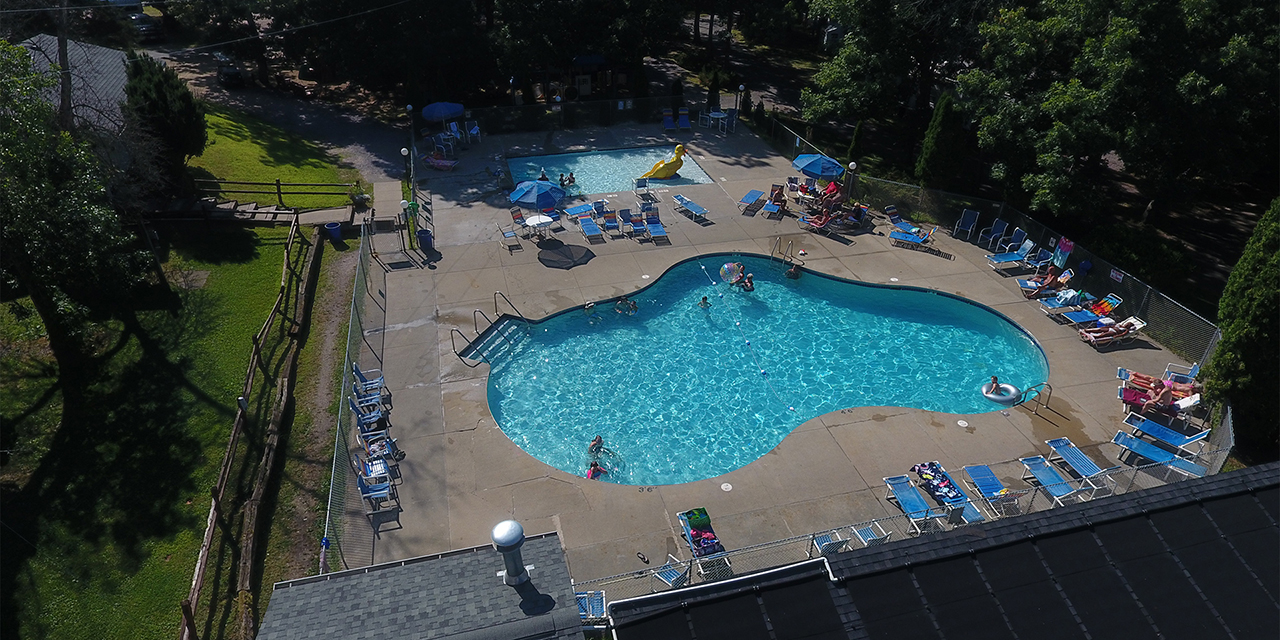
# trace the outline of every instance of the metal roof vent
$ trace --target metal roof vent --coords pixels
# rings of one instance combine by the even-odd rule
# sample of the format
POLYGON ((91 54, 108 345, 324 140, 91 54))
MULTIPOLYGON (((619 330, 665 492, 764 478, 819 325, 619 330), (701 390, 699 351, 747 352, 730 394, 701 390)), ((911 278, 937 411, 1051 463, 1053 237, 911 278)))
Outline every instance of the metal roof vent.
POLYGON ((524 543, 525 539, 523 528, 519 523, 513 520, 507 520, 496 525, 491 532, 491 537, 495 549, 502 554, 505 568, 499 575, 507 585, 518 585, 529 580, 528 572, 523 564, 522 555, 520 550, 524 543))

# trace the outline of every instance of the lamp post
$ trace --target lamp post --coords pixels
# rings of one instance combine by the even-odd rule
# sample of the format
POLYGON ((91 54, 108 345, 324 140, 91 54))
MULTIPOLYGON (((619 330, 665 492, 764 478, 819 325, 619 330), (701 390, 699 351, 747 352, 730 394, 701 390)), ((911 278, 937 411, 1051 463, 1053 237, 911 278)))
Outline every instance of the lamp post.
POLYGON ((738 88, 738 92, 735 98, 735 113, 738 113, 740 108, 740 99, 742 94, 745 90, 745 85, 740 84, 738 88))
POLYGON ((856 197, 857 177, 856 173, 858 164, 854 161, 851 161, 848 165, 848 169, 846 191, 847 196, 851 199, 856 197))
POLYGON ((412 202, 416 202, 416 184, 414 172, 414 167, 416 155, 416 143, 414 129, 413 105, 410 104, 405 107, 409 117, 410 129, 410 149, 401 148, 401 154, 407 157, 410 179, 410 198, 412 202), (411 151, 413 155, 409 155, 411 151))

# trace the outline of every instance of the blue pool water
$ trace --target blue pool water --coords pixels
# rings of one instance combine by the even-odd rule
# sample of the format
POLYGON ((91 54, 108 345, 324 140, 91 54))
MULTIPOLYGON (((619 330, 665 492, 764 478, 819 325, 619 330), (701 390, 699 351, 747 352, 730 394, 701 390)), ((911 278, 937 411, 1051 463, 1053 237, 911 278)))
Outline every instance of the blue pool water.
POLYGON ((959 414, 996 411, 1002 408, 982 397, 978 389, 992 375, 1023 388, 1047 380, 1048 366, 1039 344, 1011 321, 983 306, 943 294, 908 288, 873 286, 806 273, 798 280, 788 280, 779 264, 755 256, 706 256, 675 266, 650 287, 631 297, 640 305, 634 316, 615 313, 612 303, 600 303, 592 317, 579 308, 533 324, 531 335, 505 354, 496 356, 489 378, 488 400, 499 427, 522 449, 547 464, 575 475, 586 475, 588 442, 598 433, 617 456, 603 456, 607 481, 638 485, 676 484, 717 476, 750 463, 777 446, 796 426, 817 416, 849 407, 896 406, 959 414), (749 293, 725 285, 717 275, 722 263, 740 261, 753 273, 757 289, 749 293), (697 305, 704 294, 713 305, 707 311, 697 305))
MULTIPOLYGON (((674 150, 674 144, 669 146, 634 148, 564 154, 508 158, 508 165, 515 182, 538 179, 543 168, 552 181, 557 181, 560 174, 574 173, 579 194, 610 193, 633 190, 633 179, 647 172, 659 161, 670 157, 674 150)), ((686 152, 683 165, 675 178, 654 183, 663 185, 678 186, 712 183, 712 179, 702 169, 690 154, 686 152)))

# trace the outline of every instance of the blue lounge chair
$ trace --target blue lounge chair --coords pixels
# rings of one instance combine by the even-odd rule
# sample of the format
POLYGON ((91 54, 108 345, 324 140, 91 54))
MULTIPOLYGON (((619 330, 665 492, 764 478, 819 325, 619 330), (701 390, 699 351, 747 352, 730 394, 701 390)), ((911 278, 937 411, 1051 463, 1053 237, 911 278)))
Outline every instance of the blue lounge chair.
POLYGON ((751 190, 740 199, 737 204, 741 208, 746 208, 753 205, 763 198, 764 192, 761 190, 751 190))
POLYGON ((389 481, 381 483, 373 484, 366 483, 365 479, 357 474, 357 482, 359 491, 362 499, 367 500, 374 509, 379 509, 382 501, 395 499, 395 491, 392 485, 389 481))
POLYGON ((889 215, 889 221, 901 231, 910 234, 918 234, 920 230, 917 226, 903 220, 900 216, 895 213, 889 215))
POLYGON ((851 527, 852 534, 860 540, 865 547, 877 546, 885 543, 891 538, 891 532, 886 532, 880 524, 876 521, 872 521, 861 525, 855 525, 851 527))
POLYGON ((624 210, 627 215, 621 219, 627 224, 629 229, 628 234, 634 239, 638 240, 646 236, 647 232, 647 228, 644 221, 644 216, 638 212, 633 212, 629 210, 624 210))
POLYGON ((673 197, 676 203, 676 207, 686 212, 695 220, 705 220, 709 211, 681 194, 675 194, 673 197))
POLYGON ((1108 316, 1123 302, 1118 295, 1111 293, 1090 308, 1076 311, 1070 311, 1060 315, 1066 319, 1068 324, 1075 325, 1094 322, 1108 316))
POLYGON ((764 204, 761 209, 769 216, 775 215, 780 215, 780 205, 770 201, 764 204))
POLYGON ((649 183, 649 178, 633 178, 633 192, 636 197, 642 199, 646 199, 652 195, 649 183))
POLYGON ((690 121, 688 108, 680 107, 678 114, 678 119, 677 123, 678 129, 691 131, 692 127, 690 121))
POLYGON ((362 371, 358 364, 354 360, 351 364, 354 377, 357 385, 365 392, 369 392, 381 389, 384 385, 384 380, 383 376, 370 377, 369 374, 382 373, 377 369, 372 369, 367 372, 362 371))
POLYGON ((579 218, 583 213, 590 215, 594 213, 594 208, 591 202, 573 207, 564 210, 564 214, 568 217, 575 219, 579 218))
POLYGON ((1203 477, 1208 470, 1172 452, 1167 451, 1151 443, 1138 439, 1123 431, 1118 431, 1112 442, 1125 449, 1141 457, 1166 466, 1193 477, 1203 477))
MULTIPOLYGON (((1025 291, 1034 291, 1040 288, 1039 284, 1028 279, 1020 279, 1017 279, 1018 287, 1025 291)), ((1068 269, 1054 278, 1063 286, 1075 275, 1073 269, 1068 269)), ((1052 294, 1056 295, 1057 291, 1053 291, 1052 294)))
POLYGON ((890 204, 883 207, 882 211, 885 216, 892 218, 897 215, 897 206, 890 204))
POLYGON ((976 226, 979 215, 979 212, 971 209, 964 209, 961 217, 953 228, 952 233, 952 237, 957 237, 960 232, 966 232, 966 239, 970 238, 976 226))
POLYGON ((1018 494, 1010 492, 996 476, 987 465, 969 465, 962 468, 971 480, 969 484, 976 494, 980 496, 993 514, 1001 517, 1017 513, 1018 505, 1017 500, 1018 494))
POLYGON ((927 523, 932 518, 938 518, 945 517, 946 513, 937 508, 930 508, 926 503, 923 496, 910 477, 905 475, 882 478, 887 487, 885 499, 896 503, 909 519, 911 528, 917 535, 922 533, 921 523, 927 523))
POLYGON ((363 392, 358 383, 353 382, 352 387, 352 399, 356 406, 362 409, 366 407, 374 406, 375 407, 380 406, 381 402, 381 388, 368 393, 363 392))
POLYGON ((979 237, 977 244, 981 246, 986 246, 989 250, 998 242, 1003 239, 1003 235, 1009 224, 1002 219, 996 219, 992 226, 980 231, 979 237))
POLYGON ((349 407, 354 415, 358 425, 363 428, 369 425, 376 424, 383 416, 383 411, 379 408, 374 408, 367 412, 357 405, 354 398, 348 398, 349 402, 349 407))
POLYGON ((1192 366, 1188 367, 1174 363, 1169 363, 1163 375, 1163 378, 1172 382, 1188 384, 1194 382, 1196 377, 1200 371, 1200 367, 1198 363, 1194 363, 1192 366))
POLYGON ((603 233, 590 214, 580 214, 578 220, 580 229, 583 234, 585 239, 591 244, 603 243, 605 240, 603 233))
POLYGON ((897 246, 909 247, 916 246, 921 246, 930 241, 933 234, 938 229, 937 225, 923 236, 915 233, 906 233, 899 231, 890 232, 891 243, 897 246))
POLYGON ((1027 238, 1027 232, 1020 228, 1016 228, 1011 236, 1007 239, 1001 241, 997 244, 996 253, 1007 253, 1012 247, 1016 247, 1022 244, 1027 238))
POLYGON ((386 459, 378 457, 367 460, 362 460, 357 456, 353 456, 353 463, 358 475, 364 479, 368 484, 377 484, 388 483, 392 481, 386 459))
POLYGON ((1022 261, 1024 267, 1039 274, 1040 269, 1052 263, 1053 253, 1042 248, 1033 255, 1030 255, 1022 261))
POLYGON ((661 240, 667 244, 671 243, 664 226, 660 220, 659 213, 655 207, 653 210, 646 214, 645 219, 646 232, 648 237, 656 244, 661 240))
POLYGON ((666 564, 654 570, 654 576, 671 588, 678 588, 685 585, 688 581, 690 568, 690 565, 668 554, 666 564))
POLYGON ((1201 451, 1210 431, 1206 429, 1189 436, 1175 430, 1170 427, 1135 413, 1129 413, 1123 421, 1133 428, 1133 435, 1137 436, 1144 433, 1161 442, 1185 451, 1189 445, 1198 443, 1200 446, 1197 452, 1201 451))
POLYGON ((1074 472, 1079 475, 1083 483, 1092 487, 1091 498, 1097 491, 1107 489, 1107 473, 1119 468, 1113 467, 1103 470, 1089 457, 1066 437, 1061 437, 1045 441, 1053 452, 1049 457, 1050 461, 1056 458, 1060 459, 1074 472))
POLYGON ((1017 251, 988 255, 986 257, 990 266, 996 270, 1000 270, 1006 265, 1020 263, 1034 248, 1034 243, 1030 240, 1025 240, 1017 251))
POLYGON ((606 210, 602 216, 601 223, 603 230, 611 236, 616 238, 622 234, 622 229, 618 212, 606 210))
POLYGON ((683 536, 689 546, 700 576, 707 580, 716 580, 733 577, 733 571, 726 551, 712 527, 710 519, 705 508, 698 508, 685 512, 678 513, 677 517, 682 526, 683 536))
POLYGON ((1040 300, 1040 308, 1046 315, 1050 315, 1077 310, 1096 301, 1096 297, 1084 291, 1080 291, 1078 297, 1074 303, 1064 303, 1057 297, 1044 298, 1040 300))
POLYGON ((825 557, 838 553, 844 549, 848 542, 841 537, 838 530, 832 530, 830 531, 814 534, 813 539, 814 550, 821 556, 825 557))
POLYGON ((1022 478, 1028 481, 1028 476, 1032 476, 1047 493, 1055 505, 1062 506, 1064 499, 1077 493, 1079 488, 1074 486, 1049 464, 1043 456, 1034 456, 1020 459, 1025 468, 1022 478))
POLYGON ((662 111, 662 121, 664 132, 675 132, 677 129, 673 117, 673 111, 669 108, 664 108, 662 111))
POLYGON ((605 607, 605 595, 603 591, 587 591, 583 592, 575 592, 575 596, 581 620, 600 620, 606 618, 605 607))

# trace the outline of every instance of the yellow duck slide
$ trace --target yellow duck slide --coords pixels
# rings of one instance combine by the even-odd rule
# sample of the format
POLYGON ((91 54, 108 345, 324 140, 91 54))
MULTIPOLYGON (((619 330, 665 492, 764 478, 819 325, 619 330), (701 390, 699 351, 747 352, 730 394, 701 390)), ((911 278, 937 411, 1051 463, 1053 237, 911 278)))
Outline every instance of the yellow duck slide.
POLYGON ((670 178, 676 174, 683 164, 683 156, 685 152, 683 145, 677 145, 672 156, 672 157, 660 161, 655 164, 650 171, 641 176, 641 178, 662 179, 670 178))

